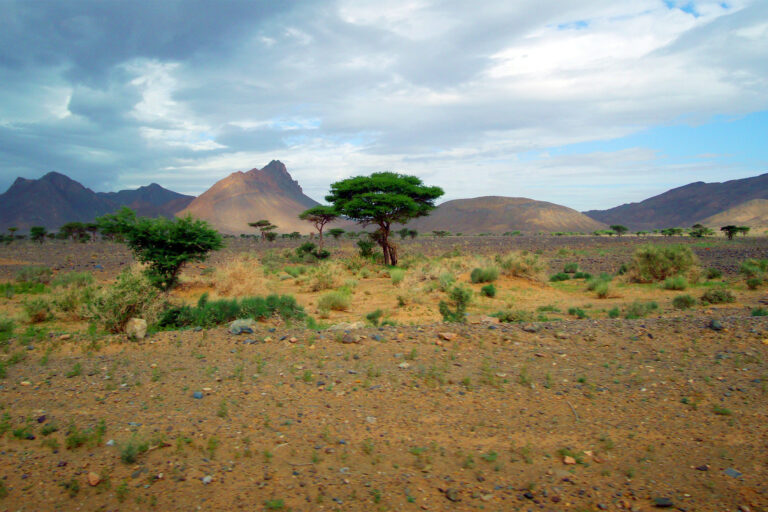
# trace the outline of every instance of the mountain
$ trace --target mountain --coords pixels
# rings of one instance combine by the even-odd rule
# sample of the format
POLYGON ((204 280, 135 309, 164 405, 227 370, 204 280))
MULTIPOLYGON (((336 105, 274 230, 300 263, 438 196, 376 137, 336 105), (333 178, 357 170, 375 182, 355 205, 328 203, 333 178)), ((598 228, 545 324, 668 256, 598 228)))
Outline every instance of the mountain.
POLYGON ((123 190, 116 192, 101 192, 96 194, 121 207, 126 206, 134 210, 140 216, 156 217, 158 216, 173 217, 175 213, 185 208, 194 200, 194 196, 184 195, 164 188, 155 183, 146 186, 142 186, 137 189, 123 190))
POLYGON ((728 225, 747 226, 754 228, 763 228, 768 227, 768 199, 754 199, 745 202, 734 207, 709 217, 700 221, 701 224, 717 229, 720 227, 728 225))
POLYGON ((468 234, 485 233, 500 233, 518 230, 528 232, 544 231, 589 232, 605 228, 606 226, 572 209, 552 203, 523 198, 493 196, 462 199, 448 201, 438 206, 429 216, 416 219, 408 223, 408 227, 424 232, 443 230, 468 234))
POLYGON ((23 231, 34 225, 41 225, 53 230, 68 222, 89 222, 102 215, 113 212, 123 206, 128 206, 137 210, 138 215, 151 216, 163 215, 169 216, 186 206, 193 198, 167 190, 155 184, 135 190, 126 190, 115 193, 97 193, 63 174, 55 172, 51 172, 38 179, 18 178, 4 194, 0 194, 0 229, 4 230, 14 226, 23 231), (165 197, 168 201, 162 202, 165 197))
POLYGON ((262 169, 255 168, 245 172, 235 172, 217 182, 209 189, 191 202, 188 207, 177 213, 177 216, 188 214, 207 221, 220 231, 228 234, 255 233, 258 232, 247 224, 265 218, 278 226, 278 232, 286 233, 296 231, 303 233, 315 232, 310 223, 298 219, 298 215, 305 210, 319 204, 304 194, 300 186, 291 176, 282 162, 274 160, 262 169))
POLYGON ((711 183, 697 182, 673 189, 638 203, 630 203, 606 210, 593 210, 584 212, 584 214, 598 221, 608 224, 622 224, 633 230, 645 230, 670 227, 688 227, 702 220, 713 216, 752 199, 768 199, 768 174, 763 174, 755 177, 733 180, 720 183, 711 183))

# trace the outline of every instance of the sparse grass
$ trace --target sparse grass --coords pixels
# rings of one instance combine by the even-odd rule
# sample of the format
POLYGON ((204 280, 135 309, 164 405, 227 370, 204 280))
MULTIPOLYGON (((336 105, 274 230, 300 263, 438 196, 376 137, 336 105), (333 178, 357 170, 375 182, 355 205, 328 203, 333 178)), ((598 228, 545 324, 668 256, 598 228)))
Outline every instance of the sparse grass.
POLYGON ((633 258, 629 266, 628 273, 631 282, 645 283, 665 281, 668 277, 694 275, 698 270, 698 259, 690 248, 684 245, 654 245, 650 244, 639 248, 634 253, 633 258))
POLYGON ((396 286, 400 284, 403 280, 405 278, 406 272, 404 269, 398 268, 393 268, 389 270, 389 274, 392 284, 396 286))
POLYGON ((648 302, 639 301, 635 301, 626 307, 625 314, 625 319, 637 319, 642 318, 646 316, 651 312, 658 309, 658 304, 652 301, 648 302))
POLYGON ((498 279, 499 273, 499 269, 495 267, 486 267, 484 268, 477 268, 473 269, 470 275, 470 279, 472 283, 490 283, 498 279))
POLYGON ((496 255, 496 262, 503 273, 510 276, 537 279, 546 267, 545 262, 540 259, 539 255, 526 251, 519 251, 506 254, 503 256, 496 255))
POLYGON ((327 311, 331 310, 340 311, 344 311, 348 310, 351 304, 351 294, 343 291, 333 291, 321 296, 318 302, 318 309, 327 311))
POLYGON ((685 277, 679 275, 666 278, 662 284, 662 288, 666 290, 671 290, 680 291, 684 290, 688 287, 688 283, 685 277))
POLYGON ((683 294, 675 297, 672 302, 673 308, 681 310, 689 309, 697 304, 697 300, 689 294, 683 294))

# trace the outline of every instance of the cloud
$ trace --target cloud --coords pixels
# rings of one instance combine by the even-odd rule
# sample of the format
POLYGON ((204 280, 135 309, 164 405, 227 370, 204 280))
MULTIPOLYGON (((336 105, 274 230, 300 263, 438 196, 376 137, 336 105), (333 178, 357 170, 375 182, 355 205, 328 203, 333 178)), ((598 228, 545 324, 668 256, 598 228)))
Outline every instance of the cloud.
POLYGON ((484 3, 482 8, 455 0, 271 2, 264 1, 6 2, 0 26, 0 71, 5 79, 0 99, 0 189, 19 175, 37 177, 49 170, 64 172, 98 190, 155 181, 185 193, 200 193, 222 176, 282 159, 311 196, 321 199, 334 179, 386 169, 414 173, 444 187, 451 197, 495 194, 531 196, 580 208, 607 207, 649 191, 648 179, 673 186, 719 173, 734 177, 763 171, 749 167, 767 159, 722 148, 699 147, 686 161, 671 160, 655 146, 560 151, 575 144, 614 141, 663 126, 707 123, 719 115, 737 116, 767 110, 768 4, 754 0, 715 1, 606 0, 546 4, 534 0, 484 3), (713 154, 736 154, 724 163, 721 157, 701 158, 713 154))

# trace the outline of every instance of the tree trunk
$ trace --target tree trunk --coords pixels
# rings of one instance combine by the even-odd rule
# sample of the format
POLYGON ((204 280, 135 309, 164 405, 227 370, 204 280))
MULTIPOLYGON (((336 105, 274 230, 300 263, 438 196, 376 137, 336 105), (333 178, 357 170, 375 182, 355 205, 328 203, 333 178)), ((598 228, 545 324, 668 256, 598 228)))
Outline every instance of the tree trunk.
POLYGON ((319 250, 322 251, 324 247, 323 236, 323 225, 321 225, 316 229, 318 229, 319 235, 319 250))

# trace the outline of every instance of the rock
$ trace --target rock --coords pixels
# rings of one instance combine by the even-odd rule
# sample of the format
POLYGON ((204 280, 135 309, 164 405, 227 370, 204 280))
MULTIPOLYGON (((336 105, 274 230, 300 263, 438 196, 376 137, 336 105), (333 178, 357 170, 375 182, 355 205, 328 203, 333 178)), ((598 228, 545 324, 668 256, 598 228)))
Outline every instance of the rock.
POLYGON ((332 331, 342 331, 358 329, 364 328, 366 325, 363 321, 357 321, 359 322, 347 323, 342 323, 332 326, 327 330, 332 331))
POLYGON ((721 322, 715 319, 712 319, 709 324, 708 327, 713 330, 716 331, 722 331, 724 328, 721 322))
POLYGON ((407 362, 403 362, 399 364, 398 367, 402 369, 406 369, 410 367, 410 364, 407 362))
POLYGON ((675 506, 670 498, 661 497, 657 497, 653 499, 653 501, 654 507, 661 508, 669 508, 675 506))
POLYGON ((728 468, 724 470, 724 473, 728 476, 735 478, 740 478, 742 475, 742 473, 732 468, 728 468))
POLYGON ((59 337, 60 338, 58 339, 63 341, 71 339, 71 335, 69 334, 64 334, 59 337))
POLYGON ((292 344, 294 344, 299 340, 295 337, 291 337, 287 340, 292 344))
POLYGON ((359 336, 348 333, 346 333, 342 338, 342 343, 349 344, 353 344, 360 343, 361 338, 359 336))
POLYGON ((229 324, 229 332, 232 334, 238 335, 246 333, 248 334, 252 334, 256 326, 256 322, 252 319, 237 319, 229 324))
POLYGON ((24 386, 30 386, 31 384, 31 382, 29 381, 23 381, 19 383, 21 384, 19 385, 24 386))
POLYGON ((90 472, 87 477, 89 485, 91 486, 95 486, 99 484, 101 480, 100 475, 94 472, 90 472))
POLYGON ((576 463, 576 459, 570 456, 564 456, 563 461, 564 464, 569 465, 575 465, 576 463))
POLYGON ((564 332, 563 331, 559 331, 555 333, 555 338, 563 340, 566 339, 568 339, 568 335, 564 332))
POLYGON ((207 475, 202 478, 202 483, 206 485, 210 484, 213 481, 213 477, 211 475, 207 475))
POLYGON ((145 338, 147 330, 147 323, 144 319, 138 318, 130 318, 125 327, 125 332, 129 339, 136 340, 141 340, 145 338))
POLYGON ((449 488, 444 491, 444 493, 447 499, 453 502, 456 502, 461 501, 460 500, 457 489, 449 488))
POLYGON ((453 340, 457 337, 457 333, 448 332, 441 332, 437 334, 442 340, 449 341, 453 340))
POLYGON ((193 398, 198 399, 202 399, 203 397, 203 393, 199 391, 197 391, 193 393, 193 398))
POLYGON ((538 326, 530 324, 526 325, 525 324, 522 328, 523 331, 531 333, 537 333, 540 329, 538 326))
POLYGON ((107 447, 108 446, 115 446, 115 442, 112 438, 105 443, 107 447))

